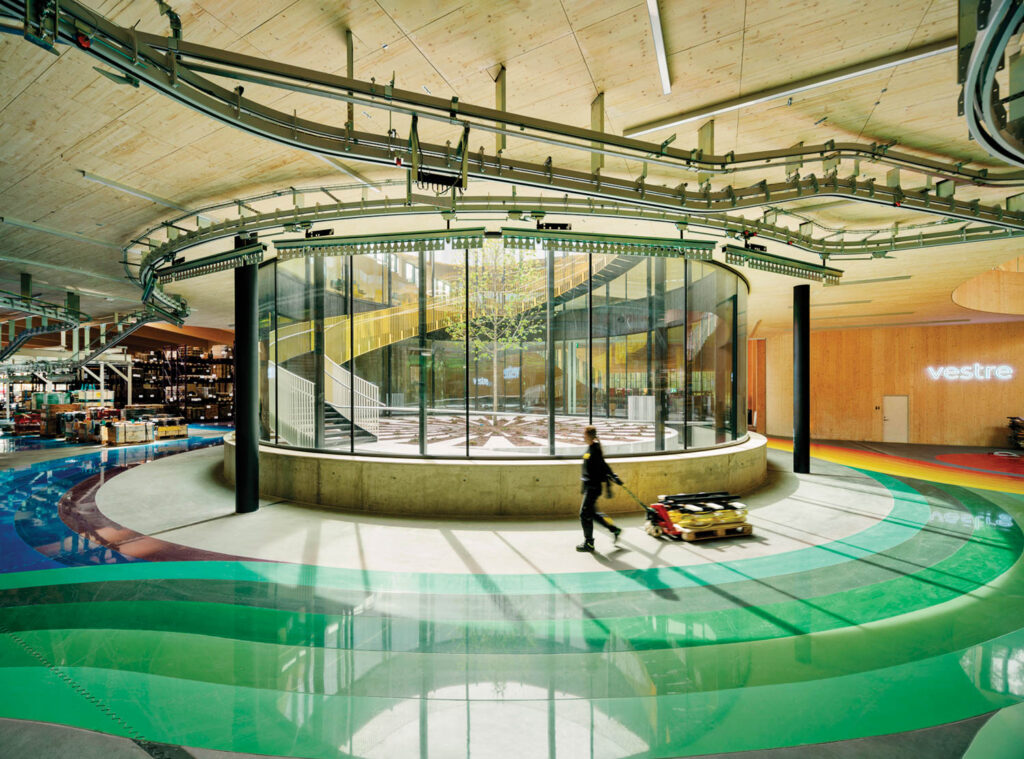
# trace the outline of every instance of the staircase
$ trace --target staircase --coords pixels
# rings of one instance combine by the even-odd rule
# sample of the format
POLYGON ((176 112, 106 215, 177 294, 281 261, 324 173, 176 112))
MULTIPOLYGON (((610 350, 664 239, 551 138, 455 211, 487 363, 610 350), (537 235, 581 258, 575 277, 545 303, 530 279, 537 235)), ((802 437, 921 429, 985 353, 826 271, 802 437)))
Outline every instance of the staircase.
MULTIPOLYGON (((358 377, 353 378, 350 371, 325 358, 324 395, 324 447, 345 450, 349 449, 349 435, 353 433, 356 445, 376 442, 380 411, 379 390, 376 386, 358 377), (349 387, 355 384, 354 404, 349 387), (355 423, 348 419, 354 406, 355 423)), ((277 421, 279 432, 289 444, 304 447, 314 447, 314 428, 315 412, 314 357, 309 353, 289 359, 275 369, 281 419, 277 421)))
MULTIPOLYGON (((329 403, 325 403, 324 426, 324 447, 334 449, 349 449, 349 438, 350 431, 353 427, 345 414, 329 403)), ((368 431, 357 425, 354 426, 355 445, 376 442, 377 437, 368 431)))

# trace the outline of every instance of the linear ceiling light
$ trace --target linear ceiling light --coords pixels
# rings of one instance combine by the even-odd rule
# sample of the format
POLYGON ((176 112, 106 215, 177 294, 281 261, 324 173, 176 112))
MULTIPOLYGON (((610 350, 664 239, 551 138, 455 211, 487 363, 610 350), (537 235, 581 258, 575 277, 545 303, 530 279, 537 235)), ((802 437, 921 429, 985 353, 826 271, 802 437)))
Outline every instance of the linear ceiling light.
POLYGON ((5 223, 10 225, 41 232, 64 238, 112 249, 121 250, 121 246, 117 244, 99 240, 75 233, 67 232, 41 224, 26 221, 7 216, 8 217, 0 217, 0 223, 5 223))
POLYGON ((109 179, 92 174, 83 170, 78 170, 85 180, 102 185, 142 199, 150 201, 169 208, 181 211, 187 211, 188 209, 172 201, 123 184, 109 179))
MULTIPOLYGON (((624 137, 635 137, 688 122, 747 107, 829 85, 955 50, 957 46, 955 37, 901 52, 819 74, 806 78, 713 104, 672 116, 626 128, 623 132, 624 137)), ((654 4, 654 0, 648 0, 648 5, 654 4)))
MULTIPOLYGON (((188 213, 189 209, 175 202, 109 179, 92 174, 83 170, 79 170, 84 179, 125 193, 173 209, 188 213)), ((201 213, 196 213, 196 218, 209 224, 218 223, 219 220, 201 213)))
POLYGON ((261 262, 266 246, 260 243, 251 245, 187 262, 179 262, 157 270, 154 273, 158 282, 162 284, 191 278, 261 262))
POLYGON ((715 242, 666 238, 608 235, 563 231, 503 228, 502 232, 507 248, 530 249, 539 241, 548 249, 579 253, 599 253, 623 255, 636 255, 658 257, 682 257, 694 260, 711 260, 715 246, 715 242))
POLYGON ((390 252, 394 253, 439 250, 443 250, 447 241, 454 247, 477 248, 482 247, 485 229, 481 227, 471 229, 400 233, 385 235, 373 235, 314 237, 290 240, 273 240, 280 261, 311 256, 336 256, 369 254, 390 252))
POLYGON ((349 167, 332 157, 318 153, 317 155, 323 160, 329 164, 362 184, 369 189, 379 194, 382 191, 376 186, 355 170, 349 167))
POLYGON ((672 89, 668 70, 666 54, 660 17, 657 0, 647 0, 647 4, 654 42, 656 55, 662 86, 663 94, 668 95, 672 89))
POLYGON ((843 271, 825 266, 801 261, 754 250, 726 244, 722 249, 725 254, 726 263, 737 265, 745 265, 750 268, 809 279, 816 281, 822 281, 826 284, 838 284, 843 271))

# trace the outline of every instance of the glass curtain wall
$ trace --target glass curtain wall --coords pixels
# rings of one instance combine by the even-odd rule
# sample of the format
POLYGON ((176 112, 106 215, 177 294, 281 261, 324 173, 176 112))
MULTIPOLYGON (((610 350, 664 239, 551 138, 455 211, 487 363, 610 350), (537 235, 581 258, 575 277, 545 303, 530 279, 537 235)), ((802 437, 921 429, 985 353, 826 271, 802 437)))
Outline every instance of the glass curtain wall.
POLYGON ((745 344, 747 285, 735 272, 712 262, 587 250, 560 242, 487 238, 482 246, 463 248, 458 241, 406 248, 365 247, 354 254, 287 259, 261 268, 260 312, 261 424, 263 439, 271 443, 345 453, 456 457, 530 457, 579 454, 585 425, 594 424, 610 456, 714 447, 742 438, 747 432, 745 344))
POLYGON ((258 280, 258 359, 259 381, 259 419, 261 440, 278 443, 277 424, 278 414, 276 341, 277 319, 275 261, 270 261, 261 265, 258 280))

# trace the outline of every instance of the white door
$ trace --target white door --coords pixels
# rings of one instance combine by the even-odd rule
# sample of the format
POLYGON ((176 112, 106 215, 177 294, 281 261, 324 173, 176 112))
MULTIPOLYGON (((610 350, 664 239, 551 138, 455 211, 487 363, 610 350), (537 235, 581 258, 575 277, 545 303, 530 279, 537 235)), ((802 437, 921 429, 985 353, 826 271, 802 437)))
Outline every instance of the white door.
POLYGON ((883 415, 883 442, 908 443, 908 395, 885 395, 883 399, 882 409, 883 415))

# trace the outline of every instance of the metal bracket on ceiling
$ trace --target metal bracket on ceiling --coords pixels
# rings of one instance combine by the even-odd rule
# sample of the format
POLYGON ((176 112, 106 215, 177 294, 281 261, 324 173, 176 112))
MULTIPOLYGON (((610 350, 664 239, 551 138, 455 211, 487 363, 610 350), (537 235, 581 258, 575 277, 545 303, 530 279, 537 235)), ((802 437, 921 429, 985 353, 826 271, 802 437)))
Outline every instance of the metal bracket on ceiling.
MULTIPOLYGON (((457 148, 456 156, 460 163, 460 181, 458 186, 461 191, 465 191, 468 185, 468 164, 470 125, 464 124, 463 133, 457 148)), ((481 146, 481 158, 484 149, 481 146)))
POLYGON ((54 55, 60 55, 54 46, 58 39, 59 7, 56 0, 28 0, 25 4, 24 24, 23 35, 29 41, 54 55), (47 17, 52 14, 53 18, 52 28, 46 25, 47 17))
POLYGON ((140 87, 140 81, 136 78, 126 74, 124 75, 119 75, 96 66, 92 68, 103 76, 116 84, 129 85, 135 88, 140 87))

